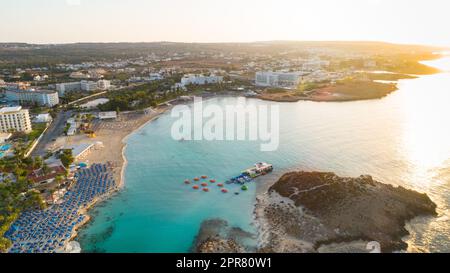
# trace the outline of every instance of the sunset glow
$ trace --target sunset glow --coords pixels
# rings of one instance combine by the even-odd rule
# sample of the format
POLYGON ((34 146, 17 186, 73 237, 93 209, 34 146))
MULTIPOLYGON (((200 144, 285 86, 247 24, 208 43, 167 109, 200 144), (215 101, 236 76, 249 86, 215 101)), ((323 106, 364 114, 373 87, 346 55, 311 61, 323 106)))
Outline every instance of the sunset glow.
POLYGON ((1 1, 0 6, 2 13, 0 20, 0 41, 47 43, 90 42, 139 42, 162 41, 197 42, 244 42, 270 40, 362 40, 439 45, 450 46, 450 18, 447 13, 450 8, 450 1, 442 0, 421 1, 417 0, 313 0, 250 0, 246 1, 228 0, 195 0, 191 1, 175 0, 160 1, 152 0, 133 0, 129 1, 111 0, 44 0, 40 1, 18 0, 16 1, 1 1))

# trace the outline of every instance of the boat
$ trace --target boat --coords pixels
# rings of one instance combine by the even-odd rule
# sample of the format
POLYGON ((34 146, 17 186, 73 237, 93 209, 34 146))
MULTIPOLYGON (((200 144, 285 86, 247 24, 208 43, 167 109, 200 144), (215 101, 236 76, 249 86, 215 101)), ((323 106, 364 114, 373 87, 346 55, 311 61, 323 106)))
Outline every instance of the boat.
POLYGON ((242 174, 238 176, 232 178, 225 183, 229 184, 244 184, 251 181, 252 179, 251 177, 245 174, 242 174))
POLYGON ((254 164, 254 166, 245 170, 241 172, 241 174, 225 182, 228 184, 239 184, 243 185, 248 182, 252 181, 255 178, 273 171, 273 165, 268 163, 263 162, 259 162, 259 163, 254 164))
POLYGON ((203 188, 204 193, 205 192, 209 192, 209 189, 207 188, 203 188))
POLYGON ((228 190, 226 189, 222 189, 221 192, 226 193, 228 193, 228 190))
POLYGON ((251 178, 255 178, 259 176, 264 175, 272 171, 273 171, 273 165, 268 163, 262 162, 258 162, 260 163, 257 163, 252 167, 243 171, 242 174, 245 174, 251 177, 251 178))
POLYGON ((190 181, 189 180, 185 180, 184 183, 186 184, 190 184, 190 181))

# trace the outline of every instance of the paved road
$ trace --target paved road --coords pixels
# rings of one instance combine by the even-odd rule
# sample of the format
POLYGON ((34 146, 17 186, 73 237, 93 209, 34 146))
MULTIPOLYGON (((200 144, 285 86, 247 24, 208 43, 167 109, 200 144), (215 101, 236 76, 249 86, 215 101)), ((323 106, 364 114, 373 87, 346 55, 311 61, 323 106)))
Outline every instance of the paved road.
POLYGON ((105 91, 101 92, 85 97, 79 99, 71 102, 67 104, 70 105, 76 104, 82 102, 83 102, 92 98, 94 98, 98 96, 101 96, 107 93, 109 91, 105 91))
POLYGON ((72 111, 61 111, 53 121, 52 123, 33 152, 31 156, 45 156, 46 152, 46 148, 45 150, 46 145, 54 139, 58 137, 63 134, 65 126, 68 120, 72 114, 72 111))

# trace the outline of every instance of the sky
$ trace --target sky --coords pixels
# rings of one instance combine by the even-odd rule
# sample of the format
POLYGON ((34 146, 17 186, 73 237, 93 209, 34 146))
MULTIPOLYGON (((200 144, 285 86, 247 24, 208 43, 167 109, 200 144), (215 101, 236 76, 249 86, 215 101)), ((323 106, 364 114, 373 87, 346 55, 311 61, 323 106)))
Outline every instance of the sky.
POLYGON ((281 40, 318 41, 325 40, 382 41, 398 43, 450 46, 450 1, 446 0, 38 0, 0 0, 0 42, 55 43, 88 42, 143 42, 162 41, 185 42, 244 42, 281 40))

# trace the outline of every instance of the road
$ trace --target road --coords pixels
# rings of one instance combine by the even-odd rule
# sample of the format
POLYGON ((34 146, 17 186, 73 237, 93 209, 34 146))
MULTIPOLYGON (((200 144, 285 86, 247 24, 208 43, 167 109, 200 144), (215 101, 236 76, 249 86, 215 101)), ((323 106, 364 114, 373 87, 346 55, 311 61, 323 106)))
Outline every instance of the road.
POLYGON ((105 94, 109 91, 102 91, 104 92, 100 92, 92 95, 87 96, 71 102, 67 104, 70 105, 71 105, 79 103, 89 99, 104 95, 105 94))
POLYGON ((36 147, 32 154, 32 156, 41 156, 41 157, 45 156, 46 152, 45 148, 48 143, 52 142, 52 140, 58 137, 63 134, 65 126, 65 125, 72 114, 72 111, 66 111, 62 110, 53 121, 49 128, 48 129, 45 133, 41 140, 36 147))

